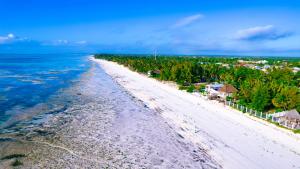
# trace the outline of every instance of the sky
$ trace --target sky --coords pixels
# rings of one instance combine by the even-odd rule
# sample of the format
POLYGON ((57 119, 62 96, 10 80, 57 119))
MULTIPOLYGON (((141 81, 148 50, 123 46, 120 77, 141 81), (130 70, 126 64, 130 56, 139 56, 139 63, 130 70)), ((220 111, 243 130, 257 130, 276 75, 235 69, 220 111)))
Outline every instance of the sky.
POLYGON ((211 55, 244 55, 267 56, 300 56, 300 0, 200 0, 116 0, 70 0, 66 1, 58 0, 0 0, 0 53, 53 53, 57 52, 118 53, 152 54, 155 50, 159 54, 211 55))

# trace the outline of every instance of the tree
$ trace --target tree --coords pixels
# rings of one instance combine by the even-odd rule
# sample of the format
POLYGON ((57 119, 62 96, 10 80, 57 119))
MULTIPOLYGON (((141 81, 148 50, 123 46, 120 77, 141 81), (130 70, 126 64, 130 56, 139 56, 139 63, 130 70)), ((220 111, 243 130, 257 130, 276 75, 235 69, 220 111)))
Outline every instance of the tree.
POLYGON ((270 105, 270 94, 267 86, 261 83, 259 83, 254 87, 251 99, 252 103, 251 104, 253 108, 259 111, 263 111, 267 108, 266 107, 270 105))
POLYGON ((240 88, 239 94, 239 98, 241 102, 249 103, 251 101, 252 91, 252 90, 254 86, 256 81, 253 79, 249 78, 247 79, 241 83, 240 88))
POLYGON ((297 87, 283 87, 280 92, 272 99, 272 102, 275 107, 281 108, 285 110, 289 110, 295 108, 299 105, 300 95, 299 95, 297 87))

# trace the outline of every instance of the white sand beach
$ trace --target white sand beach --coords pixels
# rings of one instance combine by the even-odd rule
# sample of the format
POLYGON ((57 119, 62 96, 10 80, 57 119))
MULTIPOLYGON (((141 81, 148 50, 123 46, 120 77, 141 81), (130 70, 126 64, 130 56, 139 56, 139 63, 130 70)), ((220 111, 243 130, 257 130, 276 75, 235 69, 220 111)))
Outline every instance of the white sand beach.
POLYGON ((155 110, 179 133, 187 140, 191 141, 203 148, 224 168, 228 168, 232 169, 239 168, 247 168, 251 169, 262 168, 283 169, 296 168, 300 168, 300 138, 299 136, 257 119, 249 117, 237 111, 218 103, 206 100, 202 97, 179 90, 174 86, 160 82, 156 80, 132 71, 125 67, 109 61, 92 59, 96 62, 99 63, 104 70, 108 74, 131 94, 141 100, 150 108, 155 110))

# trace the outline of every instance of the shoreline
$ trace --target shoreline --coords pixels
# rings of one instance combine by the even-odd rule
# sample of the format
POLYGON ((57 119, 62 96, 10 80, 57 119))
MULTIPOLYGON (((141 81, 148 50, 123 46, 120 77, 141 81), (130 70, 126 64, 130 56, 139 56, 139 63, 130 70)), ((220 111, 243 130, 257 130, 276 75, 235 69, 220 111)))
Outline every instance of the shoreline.
MULTIPOLYGON (((0 159, 17 156, 16 158, 0 160, 0 168, 12 168, 13 160, 20 160, 23 168, 135 168, 221 168, 221 166, 201 147, 185 139, 179 134, 173 130, 173 126, 168 125, 165 121, 157 112, 150 109, 142 102, 137 98, 133 96, 104 72, 97 63, 91 62, 92 66, 90 70, 84 74, 78 83, 70 88, 66 91, 70 96, 70 105, 64 110, 55 114, 50 114, 49 119, 37 126, 30 126, 22 132, 0 135, 0 159)), ((57 98, 53 99, 59 102, 62 100, 57 98)))
POLYGON ((225 168, 239 168, 247 166, 249 168, 296 168, 300 166, 296 161, 300 161, 300 141, 299 136, 289 132, 261 120, 246 116, 235 109, 205 100, 198 96, 179 90, 173 85, 166 84, 132 71, 125 67, 116 63, 103 60, 91 59, 100 64, 107 74, 109 74, 113 79, 127 90, 134 96, 141 100, 149 107, 157 111, 167 120, 170 125, 176 126, 176 130, 184 137, 193 142, 202 146, 225 168))

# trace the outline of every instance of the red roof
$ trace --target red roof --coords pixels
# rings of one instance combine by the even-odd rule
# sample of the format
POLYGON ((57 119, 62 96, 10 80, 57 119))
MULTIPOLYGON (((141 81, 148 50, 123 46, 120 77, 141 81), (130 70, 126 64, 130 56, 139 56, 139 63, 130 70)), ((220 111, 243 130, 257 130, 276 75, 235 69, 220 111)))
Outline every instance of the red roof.
POLYGON ((219 92, 229 93, 233 93, 237 92, 237 89, 233 86, 229 84, 225 84, 224 86, 219 89, 219 92))

